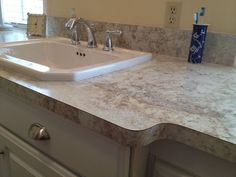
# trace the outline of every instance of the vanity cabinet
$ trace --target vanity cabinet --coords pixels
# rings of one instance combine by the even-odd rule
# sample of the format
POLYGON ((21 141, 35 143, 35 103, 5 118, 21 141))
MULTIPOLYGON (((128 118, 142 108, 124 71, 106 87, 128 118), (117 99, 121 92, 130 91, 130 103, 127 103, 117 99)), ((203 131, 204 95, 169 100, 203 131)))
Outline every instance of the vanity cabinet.
POLYGON ((236 164, 212 156, 208 154, 182 144, 167 140, 161 140, 144 147, 139 147, 133 148, 122 145, 108 138, 94 132, 61 116, 36 105, 31 104, 25 100, 9 94, 0 89, 0 177, 180 177, 184 176, 189 177, 236 177, 236 164), (49 140, 38 140, 32 139, 29 135, 29 128, 36 123, 42 125, 46 128, 50 136, 49 140))
POLYGON ((69 177, 75 176, 82 177, 129 177, 130 159, 130 148, 119 144, 114 141, 79 125, 41 107, 29 103, 25 100, 22 100, 0 90, 0 150, 4 150, 4 155, 1 155, 1 173, 8 174, 3 177, 8 177, 7 175, 11 173, 11 177, 35 177, 33 176, 42 177, 62 177, 60 176, 69 177), (50 140, 35 140, 30 137, 28 133, 30 126, 35 123, 43 125, 47 130, 50 136, 50 140))
POLYGON ((236 177, 236 163, 230 162, 219 158, 207 153, 188 146, 183 144, 168 140, 160 140, 149 145, 149 162, 148 173, 147 177, 207 177, 236 177))

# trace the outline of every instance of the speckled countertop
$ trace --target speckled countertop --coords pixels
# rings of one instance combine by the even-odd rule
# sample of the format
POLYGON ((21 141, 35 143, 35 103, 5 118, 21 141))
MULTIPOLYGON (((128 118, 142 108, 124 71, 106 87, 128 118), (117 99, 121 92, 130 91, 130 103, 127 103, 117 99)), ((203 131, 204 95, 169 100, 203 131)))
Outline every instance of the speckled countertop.
POLYGON ((159 139, 169 139, 189 145, 196 148, 210 153, 236 163, 236 68, 210 64, 193 65, 183 61, 178 61, 174 58, 165 56, 156 56, 153 60, 144 64, 129 69, 82 81, 76 82, 48 82, 38 81, 29 77, 2 69, 0 69, 0 88, 5 90, 56 113, 70 120, 125 145, 134 146, 140 146, 149 144, 159 139))

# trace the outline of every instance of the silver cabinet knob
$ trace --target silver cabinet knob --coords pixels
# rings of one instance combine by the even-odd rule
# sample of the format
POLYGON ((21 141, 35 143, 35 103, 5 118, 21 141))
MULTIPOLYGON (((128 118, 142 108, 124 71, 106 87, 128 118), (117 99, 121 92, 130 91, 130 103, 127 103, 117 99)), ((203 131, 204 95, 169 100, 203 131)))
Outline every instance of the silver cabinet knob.
POLYGON ((31 125, 29 129, 28 133, 31 138, 35 140, 49 140, 50 138, 49 134, 45 127, 37 123, 35 123, 31 125))

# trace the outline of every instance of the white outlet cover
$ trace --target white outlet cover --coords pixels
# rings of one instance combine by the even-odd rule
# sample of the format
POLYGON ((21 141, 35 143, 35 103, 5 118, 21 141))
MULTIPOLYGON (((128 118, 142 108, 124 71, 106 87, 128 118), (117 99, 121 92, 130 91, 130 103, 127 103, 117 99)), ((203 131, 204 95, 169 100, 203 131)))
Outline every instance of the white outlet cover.
POLYGON ((178 28, 180 23, 180 19, 182 7, 182 2, 167 2, 166 4, 166 8, 165 23, 165 27, 172 28, 178 28))

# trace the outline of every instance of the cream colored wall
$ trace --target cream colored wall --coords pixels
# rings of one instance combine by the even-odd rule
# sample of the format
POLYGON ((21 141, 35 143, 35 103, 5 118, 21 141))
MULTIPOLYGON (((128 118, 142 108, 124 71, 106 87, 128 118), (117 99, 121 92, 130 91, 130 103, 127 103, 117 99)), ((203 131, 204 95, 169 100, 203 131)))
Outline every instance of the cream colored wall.
MULTIPOLYGON (((128 24, 135 24, 142 25, 164 27, 165 11, 165 3, 172 0, 47 0, 48 6, 48 15, 55 16, 59 16, 68 17, 70 13, 70 9, 75 6, 76 10, 77 16, 92 20, 100 21, 113 22, 128 24)), ((206 22, 210 24, 210 31, 227 33, 236 34, 236 0, 175 0, 178 1, 182 1, 183 3, 180 24, 180 29, 191 29, 193 21, 193 13, 203 6, 207 8, 206 18, 206 22)))

